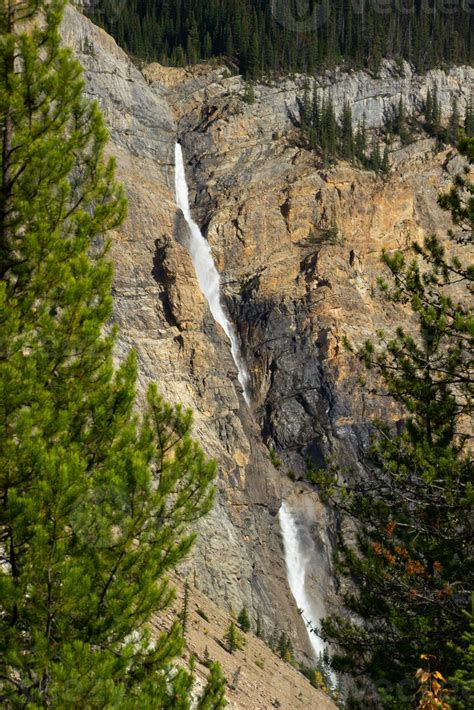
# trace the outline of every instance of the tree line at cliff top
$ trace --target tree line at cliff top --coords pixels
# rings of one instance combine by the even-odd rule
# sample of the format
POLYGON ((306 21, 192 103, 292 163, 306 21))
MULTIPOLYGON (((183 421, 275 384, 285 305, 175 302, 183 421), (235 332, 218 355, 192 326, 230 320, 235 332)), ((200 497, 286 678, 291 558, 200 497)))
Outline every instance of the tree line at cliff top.
POLYGON ((308 0, 304 3, 299 0, 159 0, 130 0, 118 10, 116 0, 103 0, 92 5, 91 15, 109 31, 127 51, 140 58, 168 65, 182 66, 218 56, 229 58, 248 77, 294 72, 314 72, 319 68, 343 63, 356 67, 368 67, 377 72, 383 57, 408 60, 419 72, 446 63, 452 64, 473 63, 473 17, 463 3, 456 3, 444 13, 442 6, 435 11, 426 0, 408 0, 401 11, 399 2, 382 3, 377 0, 308 0))

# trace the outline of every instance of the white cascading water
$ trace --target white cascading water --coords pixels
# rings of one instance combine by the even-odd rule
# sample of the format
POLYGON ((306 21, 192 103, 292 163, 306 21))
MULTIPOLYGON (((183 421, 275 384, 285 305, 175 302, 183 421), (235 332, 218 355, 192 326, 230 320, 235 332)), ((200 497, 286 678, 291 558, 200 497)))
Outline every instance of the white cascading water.
POLYGON ((295 519, 287 503, 283 502, 279 512, 279 521, 283 539, 285 559, 289 586, 298 608, 302 613, 302 617, 308 632, 309 639, 317 660, 319 660, 325 649, 325 643, 311 630, 311 626, 318 623, 319 619, 311 618, 313 606, 308 596, 305 585, 307 566, 311 558, 307 553, 301 540, 295 519))
POLYGON ((195 269, 200 288, 208 304, 215 321, 221 326, 230 340, 232 355, 238 371, 238 378, 243 390, 245 400, 250 406, 249 377, 234 327, 226 314, 221 302, 220 289, 220 276, 215 266, 209 244, 203 236, 199 227, 193 220, 190 209, 188 188, 186 179, 182 148, 178 142, 175 147, 175 181, 177 205, 181 210, 190 230, 190 239, 189 250, 195 269))

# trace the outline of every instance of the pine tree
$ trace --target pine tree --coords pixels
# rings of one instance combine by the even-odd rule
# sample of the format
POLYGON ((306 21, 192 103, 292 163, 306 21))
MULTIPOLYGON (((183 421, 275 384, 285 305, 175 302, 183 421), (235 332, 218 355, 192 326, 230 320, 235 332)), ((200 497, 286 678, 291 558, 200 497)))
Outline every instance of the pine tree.
POLYGON ((390 163, 388 147, 389 146, 385 145, 382 160, 381 159, 380 172, 384 175, 388 175, 390 171, 390 163))
POLYGON ((321 123, 321 147, 325 155, 326 159, 331 159, 335 157, 337 150, 338 127, 332 99, 331 97, 323 99, 321 123))
POLYGON ((256 99, 255 94, 253 83, 249 81, 247 81, 245 86, 245 90, 243 99, 245 103, 249 105, 253 105, 254 104, 256 99))
POLYGON ((402 144, 408 142, 409 138, 409 133, 407 123, 406 111, 404 102, 401 96, 398 106, 396 110, 394 126, 395 133, 399 134, 402 144))
POLYGON ((373 145, 369 160, 370 168, 376 172, 380 171, 382 160, 380 149, 380 143, 378 139, 375 139, 373 145))
POLYGON ((316 84, 314 84, 311 106, 311 115, 310 138, 310 145, 313 150, 321 146, 322 135, 321 116, 321 107, 319 95, 316 84))
POLYGON ((431 133, 435 136, 440 136, 442 131, 441 121, 442 119, 442 112, 441 103, 438 97, 438 92, 437 85, 435 85, 433 91, 433 105, 432 114, 431 133))
POLYGON ((86 4, 86 9, 96 22, 100 22, 132 53, 147 59, 160 59, 167 64, 186 53, 190 31, 197 27, 199 40, 195 46, 203 60, 209 49, 206 33, 211 37, 213 56, 225 55, 238 63, 243 74, 250 77, 248 66, 253 42, 258 41, 258 71, 267 74, 278 74, 296 71, 312 74, 317 66, 330 66, 342 61, 349 67, 368 67, 379 74, 383 58, 406 59, 422 71, 444 63, 472 63, 472 20, 466 16, 463 3, 459 3, 446 22, 440 22, 439 14, 422 12, 400 14, 395 4, 387 8, 382 23, 377 8, 372 4, 364 3, 364 11, 355 11, 350 3, 340 0, 323 0, 319 6, 312 0, 290 0, 286 3, 260 0, 165 0, 130 0, 118 3, 114 0, 101 0, 99 4, 95 0, 86 4), (306 28, 297 21, 303 10, 317 14, 319 9, 321 16, 328 19, 316 28, 311 21, 306 28), (289 29, 296 21, 299 32, 294 32, 289 29))
POLYGON ((184 587, 183 605, 180 618, 181 622, 183 636, 186 635, 189 617, 189 597, 190 589, 188 580, 186 579, 184 587))
POLYGON ((362 121, 359 125, 356 133, 355 142, 355 154, 358 160, 365 164, 366 160, 367 146, 367 131, 366 118, 364 114, 362 121))
POLYGON ((251 628, 251 624, 249 616, 246 607, 243 607, 238 616, 237 620, 240 627, 244 632, 248 632, 251 628))
POLYGON ((457 103, 457 101, 454 97, 452 104, 452 108, 448 128, 448 136, 447 134, 448 141, 454 145, 457 145, 458 140, 459 136, 460 118, 457 103))
POLYGON ((212 663, 210 666, 210 672, 206 686, 202 695, 197 704, 196 710, 219 710, 227 706, 227 703, 225 699, 225 688, 226 680, 222 672, 221 666, 217 663, 212 663))
POLYGON ((468 710, 474 706, 474 596, 473 594, 470 613, 466 611, 466 615, 468 622, 468 628, 464 633, 462 639, 463 644, 460 646, 456 643, 454 651, 458 654, 459 664, 453 676, 450 680, 456 689, 456 694, 454 698, 450 699, 450 706, 458 710, 468 710))
POLYGON ((227 643, 227 648, 230 653, 234 653, 239 648, 238 639, 238 632, 236 628, 235 624, 232 620, 224 637, 224 638, 227 643))
POLYGON ((311 125, 311 109, 310 92, 308 79, 304 81, 304 89, 303 98, 300 104, 300 123, 302 132, 305 137, 309 136, 311 125))
POLYGON ((59 30, 64 4, 63 0, 10 0, 0 6, 1 41, 0 46, 0 271, 0 395, 1 545, 4 557, 0 570, 0 695, 6 707, 189 708, 193 678, 187 670, 173 665, 183 646, 179 623, 150 643, 149 618, 169 606, 175 594, 164 577, 188 552, 195 538, 188 526, 211 508, 214 468, 191 438, 191 413, 166 405, 151 386, 141 416, 136 414, 135 389, 137 370, 133 353, 117 369, 112 361, 116 330, 104 331, 111 315, 111 272, 104 235, 125 219, 125 199, 114 179, 114 163, 103 158, 107 135, 98 106, 85 100, 80 66, 60 44, 59 30))
POLYGON ((433 122, 433 100, 430 88, 428 88, 427 94, 427 98, 425 103, 424 112, 425 121, 427 126, 432 126, 433 122))
POLYGON ((287 635, 283 631, 279 638, 277 649, 279 654, 282 659, 286 661, 291 663, 294 659, 294 655, 293 648, 291 641, 287 635))
POLYGON ((474 136, 474 106, 472 98, 467 106, 465 115, 464 124, 464 129, 465 135, 469 138, 474 136))
MULTIPOLYGON (((340 533, 338 548, 338 570, 356 586, 344 596, 351 617, 340 615, 323 621, 323 636, 338 648, 332 659, 334 667, 360 677, 365 674, 375 686, 390 684, 394 693, 383 692, 383 707, 399 709, 412 706, 410 701, 404 702, 395 694, 399 682, 411 686, 421 653, 436 657, 437 666, 447 678, 457 670, 452 644, 459 645, 468 630, 467 610, 472 590, 472 540, 474 532, 473 464, 469 444, 469 427, 473 401, 472 354, 473 316, 468 297, 474 278, 474 266, 463 263, 461 251, 471 248, 474 223, 474 189, 467 175, 457 177, 453 190, 440 198, 440 204, 452 212, 454 227, 444 244, 436 237, 428 237, 423 245, 414 244, 415 259, 407 263, 404 253, 384 254, 384 261, 391 274, 393 287, 381 279, 380 286, 385 297, 410 309, 417 323, 416 333, 409 333, 400 325, 391 338, 379 333, 379 347, 369 342, 359 354, 363 364, 382 378, 387 392, 405 411, 404 424, 395 432, 389 423, 375 423, 375 436, 366 456, 367 480, 353 486, 348 473, 344 484, 338 471, 329 469, 315 476, 326 496, 358 522, 357 548, 340 533), (457 255, 450 259, 445 248, 454 241, 458 246, 457 255), (450 288, 456 283, 458 299, 450 288)), ((465 140, 459 149, 474 161, 474 141, 465 140)))
POLYGON ((250 41, 250 44, 247 62, 246 73, 251 78, 256 78, 261 75, 260 66, 260 50, 258 36, 256 32, 254 32, 250 41))
POLYGON ((352 161, 354 157, 354 151, 355 151, 352 120, 352 109, 347 99, 344 103, 341 124, 341 128, 340 149, 341 155, 345 160, 352 161))

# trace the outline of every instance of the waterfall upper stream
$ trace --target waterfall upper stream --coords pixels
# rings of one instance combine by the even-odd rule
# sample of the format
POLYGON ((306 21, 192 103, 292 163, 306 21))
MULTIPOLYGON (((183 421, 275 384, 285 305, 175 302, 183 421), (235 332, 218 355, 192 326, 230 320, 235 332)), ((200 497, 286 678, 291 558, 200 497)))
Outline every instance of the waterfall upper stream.
POLYGON ((175 147, 175 181, 177 205, 181 210, 190 230, 190 239, 189 250, 195 269, 200 288, 209 306, 211 312, 215 320, 223 329, 230 341, 232 355, 238 371, 238 378, 243 390, 245 400, 250 406, 249 377, 234 327, 227 316, 221 301, 220 286, 220 276, 215 266, 211 250, 199 227, 192 218, 189 202, 189 196, 181 145, 177 143, 175 147))

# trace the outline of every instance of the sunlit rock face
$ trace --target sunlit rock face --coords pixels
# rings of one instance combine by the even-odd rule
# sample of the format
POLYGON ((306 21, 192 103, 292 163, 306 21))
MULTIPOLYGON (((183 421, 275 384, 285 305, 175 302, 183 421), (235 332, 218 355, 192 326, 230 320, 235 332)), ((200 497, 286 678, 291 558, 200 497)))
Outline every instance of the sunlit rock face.
MULTIPOLYGON (((318 466, 337 456, 361 475, 360 454, 368 433, 368 422, 375 413, 397 418, 400 414, 386 402, 369 397, 358 382, 360 373, 342 348, 345 335, 357 345, 380 329, 389 331, 407 315, 378 299, 375 290, 382 248, 406 248, 412 240, 433 232, 445 233, 450 219, 437 208, 436 196, 462 164, 450 149, 439 152, 434 142, 424 137, 405 147, 394 144, 391 151, 392 173, 386 181, 342 162, 329 167, 297 144, 302 77, 255 88, 256 103, 244 103, 245 82, 219 67, 168 69, 154 65, 139 71, 107 35, 70 7, 63 26, 63 40, 73 47, 85 68, 88 95, 99 100, 111 135, 109 152, 117 157, 118 177, 125 183, 130 211, 124 227, 112 235, 114 318, 121 330, 118 358, 133 346, 138 353, 141 394, 148 382, 155 381, 166 398, 195 410, 195 434, 207 454, 218 461, 217 497, 213 513, 200 524, 200 539, 185 571, 195 576, 198 586, 227 609, 237 612, 245 604, 271 634, 276 624, 290 634, 296 647, 311 656, 313 651, 288 582, 279 514, 282 500, 287 500, 304 538, 315 542, 305 588, 318 614, 337 599, 338 582, 332 570, 331 549, 336 524, 304 478, 307 458, 318 466), (237 334, 250 379, 251 408, 246 405, 229 339, 213 316, 200 286, 191 255, 189 225, 175 201, 175 143, 181 141, 192 217, 207 240, 219 274, 222 302, 237 334)), ((428 89, 436 81, 444 106, 456 95, 461 113, 474 83, 474 70, 462 67, 417 77, 405 65, 401 73, 388 63, 378 79, 364 73, 325 75, 318 79, 321 88, 331 89, 338 112, 346 95, 351 100, 356 120, 365 112, 370 126, 379 124, 388 105, 396 105, 402 94, 409 114, 418 112, 428 89)))

